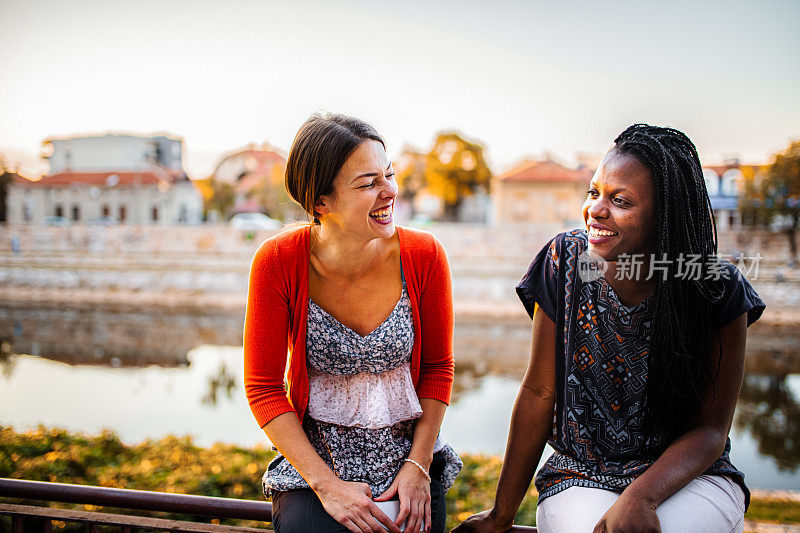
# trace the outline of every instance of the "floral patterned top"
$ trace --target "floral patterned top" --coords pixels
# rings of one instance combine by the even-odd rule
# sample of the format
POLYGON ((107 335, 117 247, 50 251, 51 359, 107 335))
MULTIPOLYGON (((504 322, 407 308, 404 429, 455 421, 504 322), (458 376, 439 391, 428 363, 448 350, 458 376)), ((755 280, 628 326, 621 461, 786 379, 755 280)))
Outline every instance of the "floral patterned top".
MULTIPOLYGON (((404 282, 401 298, 387 319, 373 331, 363 337, 341 323, 309 299, 306 346, 309 375, 309 405, 302 426, 314 449, 340 479, 367 483, 375 497, 387 490, 410 452, 415 421, 422 413, 410 373, 410 361, 414 338, 411 303, 404 282)), ((310 487, 297 470, 279 453, 264 474, 263 483, 265 494, 269 497, 272 491, 283 491, 310 487)), ((439 437, 433 451, 446 459, 441 481, 446 490, 452 485, 462 465, 455 451, 439 437)))

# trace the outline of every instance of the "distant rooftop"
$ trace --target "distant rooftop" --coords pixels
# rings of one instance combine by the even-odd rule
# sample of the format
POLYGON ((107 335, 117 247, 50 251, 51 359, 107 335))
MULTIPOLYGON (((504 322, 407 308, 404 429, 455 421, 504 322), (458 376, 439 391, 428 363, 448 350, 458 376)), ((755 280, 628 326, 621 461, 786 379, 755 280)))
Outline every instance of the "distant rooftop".
POLYGON ((185 173, 165 168, 148 171, 128 172, 64 172, 45 176, 37 180, 31 180, 18 176, 13 183, 38 188, 61 187, 73 185, 78 186, 90 186, 107 187, 139 185, 157 185, 161 183, 171 184, 189 180, 185 173))
POLYGON ((554 161, 550 160, 536 161, 528 160, 521 163, 512 169, 499 175, 496 179, 506 182, 527 182, 550 183, 568 182, 573 183, 588 183, 593 174, 593 170, 587 167, 572 169, 566 167, 554 161))

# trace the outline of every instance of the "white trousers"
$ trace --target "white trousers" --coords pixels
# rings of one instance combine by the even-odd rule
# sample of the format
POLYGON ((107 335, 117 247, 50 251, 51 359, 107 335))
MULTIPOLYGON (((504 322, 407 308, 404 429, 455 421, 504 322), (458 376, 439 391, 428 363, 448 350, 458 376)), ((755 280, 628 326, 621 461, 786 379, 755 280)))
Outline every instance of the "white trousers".
MULTIPOLYGON (((663 533, 742 533, 744 524, 744 494, 741 488, 727 476, 701 475, 660 505, 656 511, 663 533)), ((537 508, 537 525, 539 533, 590 533, 605 513, 619 497, 618 493, 601 489, 577 487, 567 489, 545 499, 537 508)))

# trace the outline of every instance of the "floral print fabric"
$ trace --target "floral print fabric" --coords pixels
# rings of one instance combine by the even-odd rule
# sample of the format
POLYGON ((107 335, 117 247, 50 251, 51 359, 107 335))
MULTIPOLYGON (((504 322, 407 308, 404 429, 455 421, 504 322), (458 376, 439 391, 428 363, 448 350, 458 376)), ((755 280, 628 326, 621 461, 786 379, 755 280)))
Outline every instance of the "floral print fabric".
MULTIPOLYGON (((309 370, 309 407, 302 426, 314 449, 338 477, 344 480, 368 483, 375 498, 388 489, 410 452, 413 436, 414 422, 422 413, 410 373, 410 361, 414 338, 411 304, 404 282, 401 298, 387 319, 373 331, 362 337, 339 322, 315 303, 309 299, 307 331, 307 362, 309 370)), ((265 493, 268 497, 273 490, 282 491, 310 487, 297 471, 280 453, 269 466, 263 480, 265 493)), ((461 462, 454 450, 439 438, 434 451, 443 455, 446 462, 442 482, 446 490, 452 485, 461 467, 461 462)))

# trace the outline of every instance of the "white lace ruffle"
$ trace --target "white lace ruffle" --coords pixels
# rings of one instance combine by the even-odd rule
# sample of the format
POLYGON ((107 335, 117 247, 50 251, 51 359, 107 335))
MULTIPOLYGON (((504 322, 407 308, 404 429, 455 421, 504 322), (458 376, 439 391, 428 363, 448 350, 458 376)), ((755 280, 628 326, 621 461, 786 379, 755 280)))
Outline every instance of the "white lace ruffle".
POLYGON ((406 363, 390 371, 378 374, 366 372, 352 375, 336 375, 318 371, 309 366, 309 396, 308 413, 314 420, 345 426, 375 429, 390 426, 402 421, 418 418, 422 415, 422 410, 414 388, 410 372, 410 363, 406 363))

